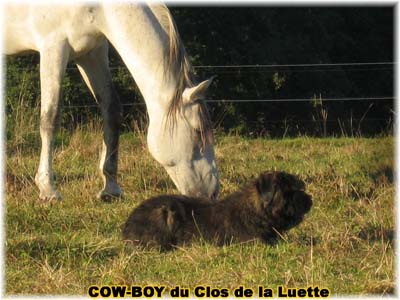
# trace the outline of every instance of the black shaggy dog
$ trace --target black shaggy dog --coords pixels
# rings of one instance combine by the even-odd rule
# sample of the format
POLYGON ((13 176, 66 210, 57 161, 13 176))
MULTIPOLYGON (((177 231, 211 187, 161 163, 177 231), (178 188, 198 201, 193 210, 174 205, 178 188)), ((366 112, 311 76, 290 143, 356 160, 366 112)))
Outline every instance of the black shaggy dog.
POLYGON ((272 241, 282 232, 288 230, 301 222, 304 216, 310 209, 312 205, 311 196, 305 193, 305 183, 293 175, 283 172, 264 172, 249 185, 219 201, 213 201, 205 199, 176 195, 168 195, 158 196, 145 201, 133 210, 125 224, 123 231, 123 238, 138 244, 148 246, 158 246, 163 250, 169 250, 175 246, 190 242, 194 237, 201 238, 215 242, 219 245, 232 242, 242 242, 259 238, 266 242, 272 241))

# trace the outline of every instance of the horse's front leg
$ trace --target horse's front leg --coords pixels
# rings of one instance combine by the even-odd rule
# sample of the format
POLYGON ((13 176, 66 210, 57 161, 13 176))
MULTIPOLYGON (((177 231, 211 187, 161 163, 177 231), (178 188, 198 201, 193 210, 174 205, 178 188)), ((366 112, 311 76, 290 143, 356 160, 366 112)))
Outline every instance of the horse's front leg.
POLYGON ((46 201, 55 200, 61 200, 61 194, 55 189, 53 179, 53 170, 52 166, 54 137, 58 124, 60 110, 61 86, 69 56, 69 46, 63 42, 57 43, 48 43, 52 46, 44 47, 40 52, 40 72, 41 94, 40 128, 41 144, 40 162, 37 173, 35 177, 35 182, 40 191, 39 198, 46 201))
POLYGON ((100 106, 104 121, 103 130, 103 144, 99 167, 101 176, 104 184, 102 189, 99 193, 97 197, 105 201, 109 201, 113 198, 122 196, 122 192, 117 182, 118 156, 119 133, 122 117, 122 111, 119 98, 114 89, 108 64, 108 46, 106 42, 102 46, 93 50, 84 56, 77 59, 77 65, 83 78, 100 106))

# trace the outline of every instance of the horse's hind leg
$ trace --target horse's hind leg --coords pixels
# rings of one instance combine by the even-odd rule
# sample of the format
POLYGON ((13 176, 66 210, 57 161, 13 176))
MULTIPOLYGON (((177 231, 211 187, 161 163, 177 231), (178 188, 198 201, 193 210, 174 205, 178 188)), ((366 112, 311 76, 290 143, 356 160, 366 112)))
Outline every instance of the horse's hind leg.
POLYGON ((103 145, 99 168, 104 184, 103 188, 97 196, 104 201, 109 201, 113 197, 120 197, 122 192, 117 182, 118 148, 119 138, 119 131, 122 117, 121 112, 121 107, 118 96, 115 91, 111 79, 111 75, 108 64, 108 46, 106 42, 102 46, 79 58, 76 62, 83 78, 100 106, 104 121, 103 130, 103 145))
POLYGON ((58 124, 59 108, 59 104, 61 96, 61 86, 69 56, 69 46, 63 42, 56 44, 52 43, 51 47, 43 48, 40 52, 40 72, 41 94, 41 113, 40 124, 41 148, 40 161, 38 171, 35 177, 35 182, 40 191, 40 198, 47 201, 52 200, 60 200, 62 195, 54 188, 52 167, 54 135, 58 124))

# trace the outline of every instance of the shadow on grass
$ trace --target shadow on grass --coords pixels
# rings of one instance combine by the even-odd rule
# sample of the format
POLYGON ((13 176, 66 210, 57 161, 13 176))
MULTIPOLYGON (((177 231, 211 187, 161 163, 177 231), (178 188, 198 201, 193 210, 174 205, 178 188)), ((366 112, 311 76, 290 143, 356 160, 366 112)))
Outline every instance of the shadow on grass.
POLYGON ((394 174, 393 167, 391 166, 384 166, 375 172, 371 174, 370 175, 371 179, 377 184, 388 183, 392 184, 394 181, 394 174))
POLYGON ((364 240, 373 242, 377 241, 381 241, 388 242, 391 244, 393 244, 395 233, 396 232, 392 229, 383 228, 372 225, 360 229, 362 230, 358 233, 358 237, 364 240))

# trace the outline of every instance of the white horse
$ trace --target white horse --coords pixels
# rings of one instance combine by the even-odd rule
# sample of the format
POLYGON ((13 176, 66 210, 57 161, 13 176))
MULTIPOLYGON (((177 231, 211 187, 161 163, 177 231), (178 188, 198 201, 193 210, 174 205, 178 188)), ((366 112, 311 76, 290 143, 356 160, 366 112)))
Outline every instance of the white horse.
POLYGON ((117 182, 117 167, 119 130, 121 119, 121 105, 112 85, 108 59, 108 41, 112 44, 119 53, 138 86, 145 100, 149 116, 149 123, 147 140, 150 153, 166 170, 182 194, 216 197, 219 189, 219 182, 213 147, 211 129, 207 109, 201 100, 212 79, 207 80, 197 85, 193 84, 190 64, 169 11, 164 5, 151 5, 128 3, 113 4, 111 2, 102 4, 48 5, 8 4, 4 5, 5 54, 10 55, 36 51, 40 53, 41 109, 40 132, 42 145, 39 165, 35 180, 40 192, 40 198, 45 200, 60 199, 60 193, 54 188, 52 164, 53 143, 59 109, 61 84, 69 60, 74 60, 83 78, 99 105, 104 119, 103 145, 99 169, 105 185, 98 196, 103 199, 121 195, 121 190, 117 182))

